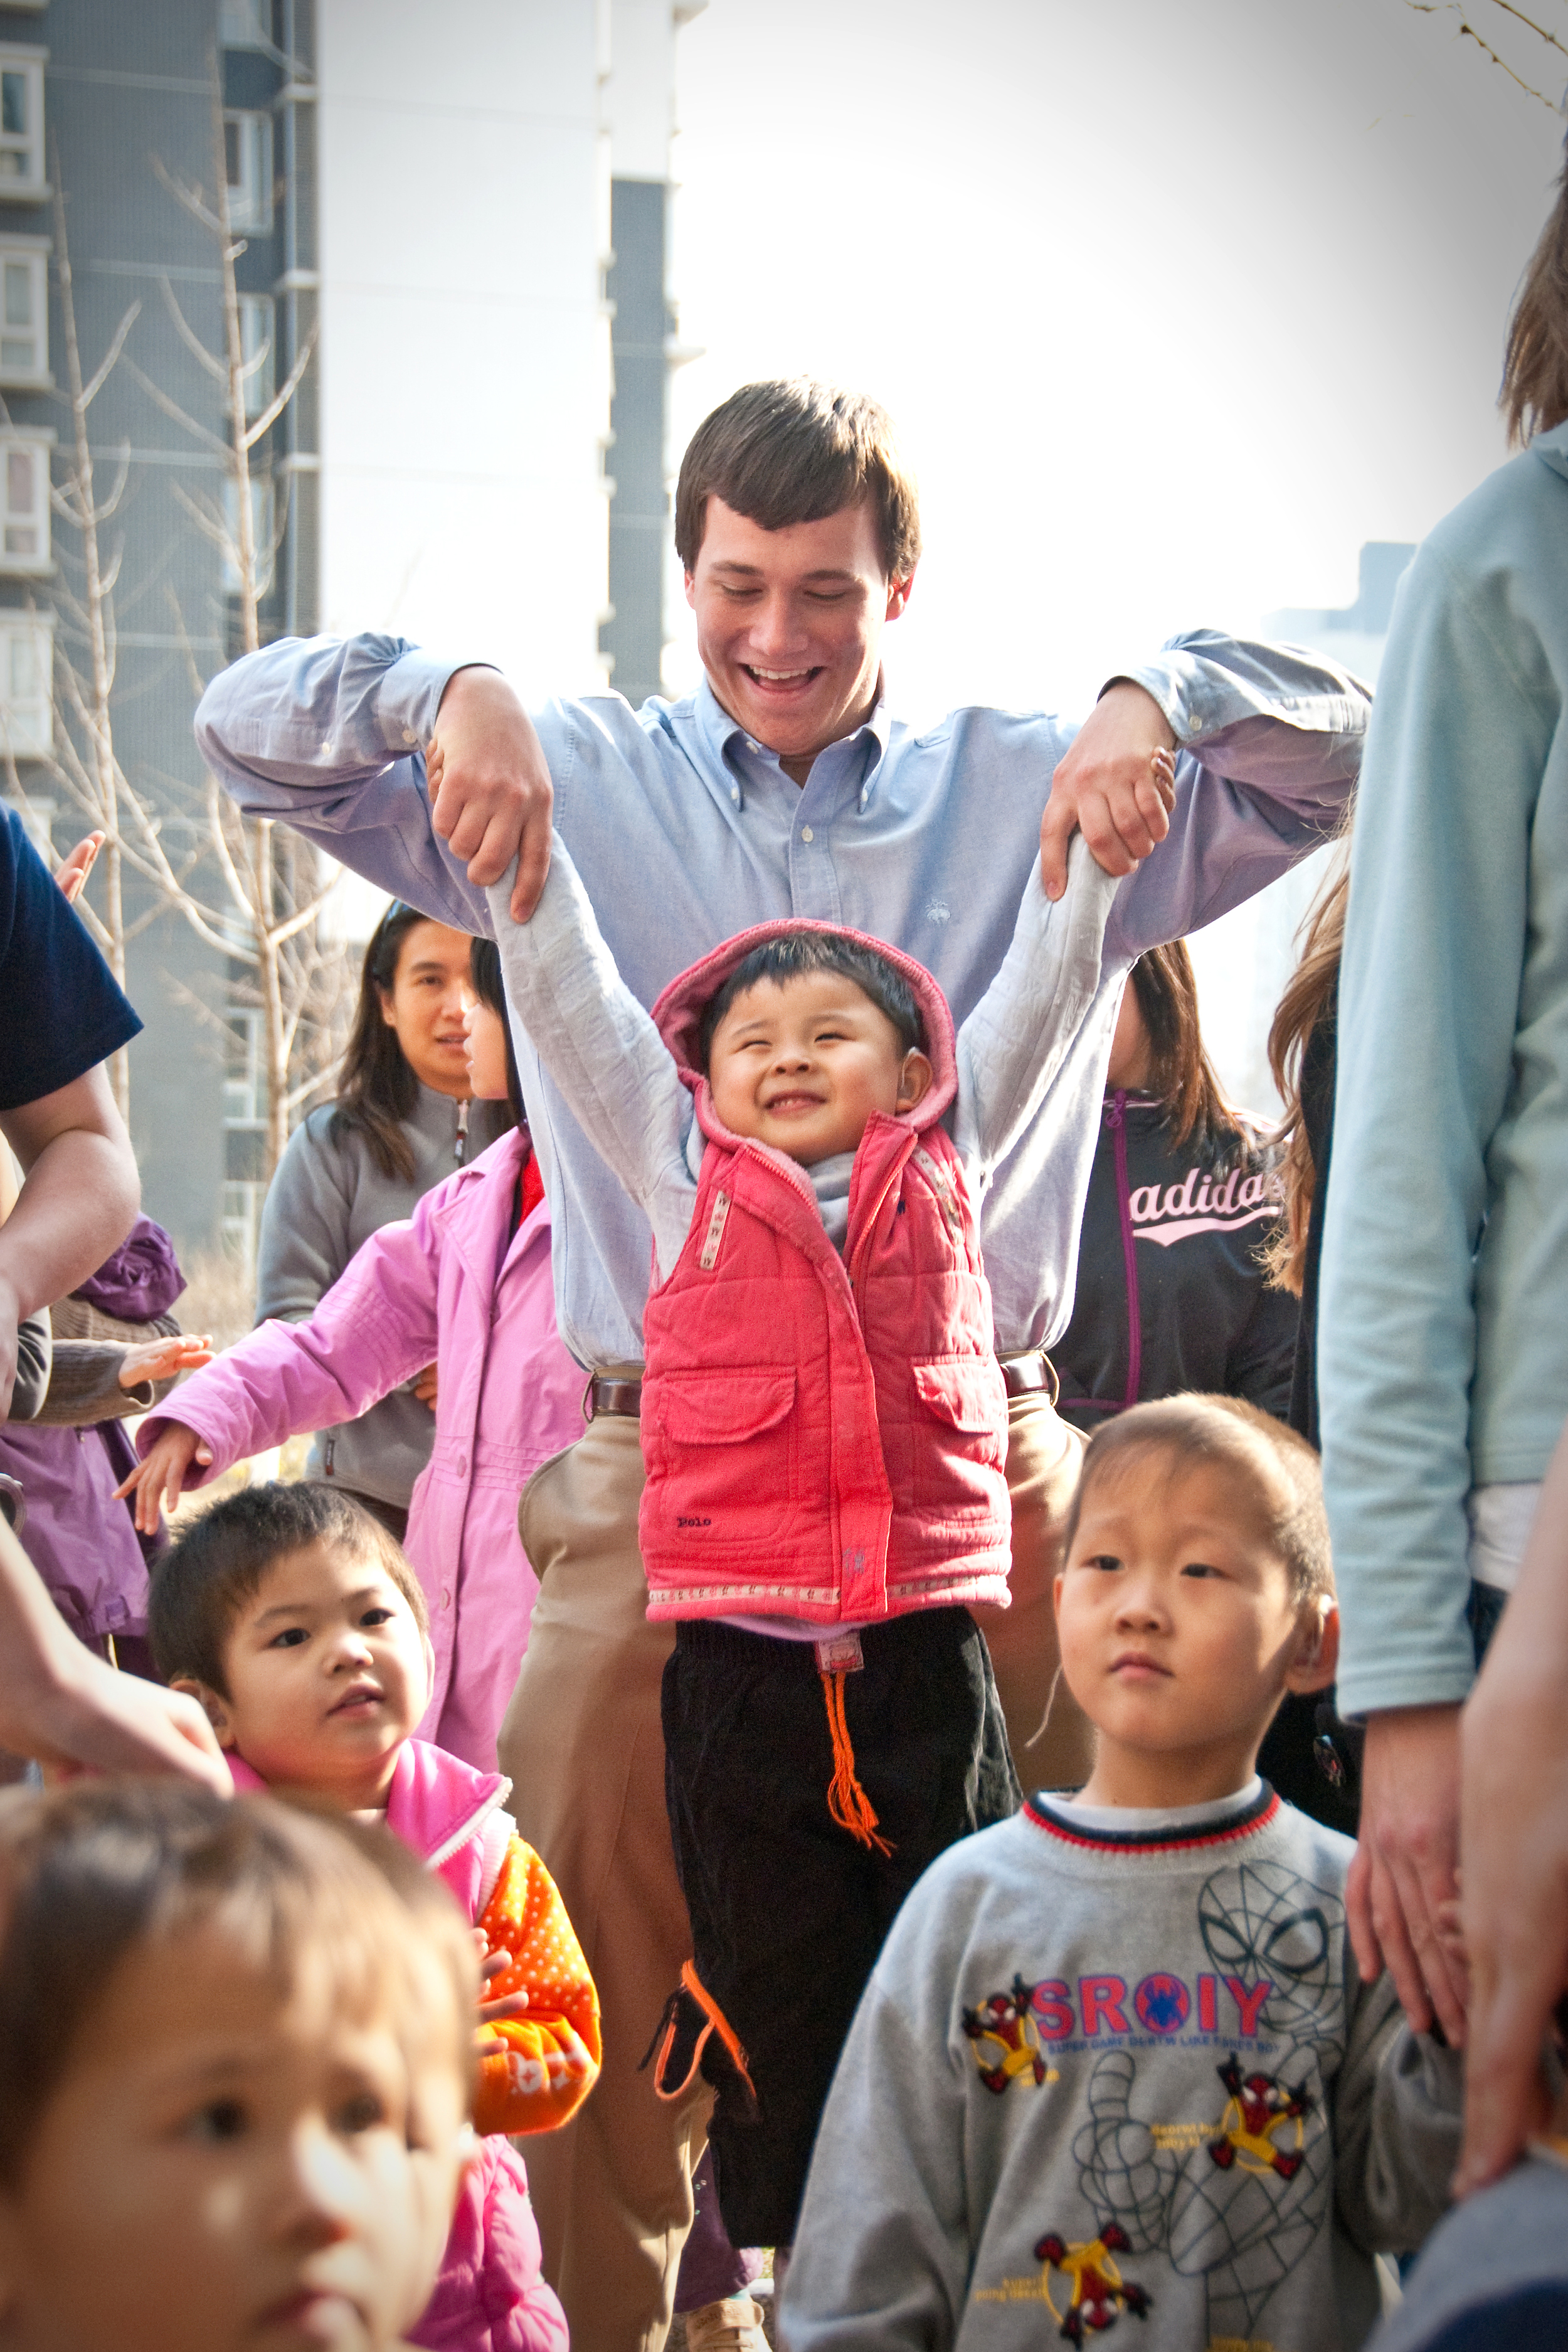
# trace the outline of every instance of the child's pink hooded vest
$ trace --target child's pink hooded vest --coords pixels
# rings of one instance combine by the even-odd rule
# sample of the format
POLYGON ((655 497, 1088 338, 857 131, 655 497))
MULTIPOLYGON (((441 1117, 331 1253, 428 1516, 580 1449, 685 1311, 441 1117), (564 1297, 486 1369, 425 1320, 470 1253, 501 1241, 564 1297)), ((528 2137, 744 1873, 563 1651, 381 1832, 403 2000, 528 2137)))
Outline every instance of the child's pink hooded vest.
POLYGON ((706 1144, 691 1233, 675 1266, 649 1297, 641 1426, 647 1472, 639 1530, 653 1619, 780 1614, 815 1622, 862 1623, 934 1606, 1008 1600, 1011 1523, 1006 1479, 1007 1410, 974 1212, 956 1152, 939 1122, 956 1090, 953 1023, 939 986, 918 963, 879 941, 868 940, 912 985, 925 1021, 935 1083, 914 1112, 872 1118, 854 1158, 844 1256, 827 1237, 807 1171, 773 1148, 737 1137, 719 1123, 699 1061, 702 1009, 747 952, 784 932, 832 928, 792 921, 761 924, 734 938, 669 985, 652 1013, 690 1089, 706 1144))
MULTIPOLYGON (((464 2176, 438 2280, 428 2305, 404 2340, 429 2352, 568 2352, 569 2328, 559 2300, 542 2276, 542 2251, 522 2160, 505 2137, 480 2138, 476 2158, 464 2176)), ((400 1751, 388 1799, 386 1825, 439 1874, 471 1922, 484 1907, 485 1827, 511 1784, 499 1774, 484 1773, 429 1743, 410 1738, 400 1751)), ((237 1792, 266 1794, 267 1785, 243 1759, 232 1754, 228 1760, 237 1792)))

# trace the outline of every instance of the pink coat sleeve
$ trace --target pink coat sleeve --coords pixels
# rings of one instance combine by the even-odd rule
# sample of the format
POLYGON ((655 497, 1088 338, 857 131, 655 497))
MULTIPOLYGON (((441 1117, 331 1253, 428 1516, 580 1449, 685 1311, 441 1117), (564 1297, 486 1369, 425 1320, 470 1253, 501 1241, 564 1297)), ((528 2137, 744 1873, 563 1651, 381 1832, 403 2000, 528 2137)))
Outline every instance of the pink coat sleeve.
POLYGON ((419 1202, 412 1218, 383 1226, 364 1243, 306 1323, 267 1321, 180 1386, 167 1404, 142 1423, 136 1443, 143 1458, 165 1424, 177 1422, 195 1431, 213 1450, 213 1465, 186 1475, 186 1487, 203 1485, 235 1463, 294 1436, 353 1419, 436 1358, 440 1255, 439 1241, 426 1213, 441 1189, 419 1202))

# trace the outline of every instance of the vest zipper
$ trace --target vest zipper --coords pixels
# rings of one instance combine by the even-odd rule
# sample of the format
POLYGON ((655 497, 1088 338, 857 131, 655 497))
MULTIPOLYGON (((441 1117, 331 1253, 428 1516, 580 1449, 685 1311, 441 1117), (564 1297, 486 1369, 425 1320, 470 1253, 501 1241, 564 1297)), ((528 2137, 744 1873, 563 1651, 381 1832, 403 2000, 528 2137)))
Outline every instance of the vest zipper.
POLYGON ((467 1098, 458 1100, 456 1110, 456 1131, 454 1156, 459 1165, 465 1165, 468 1133, 470 1104, 467 1098))

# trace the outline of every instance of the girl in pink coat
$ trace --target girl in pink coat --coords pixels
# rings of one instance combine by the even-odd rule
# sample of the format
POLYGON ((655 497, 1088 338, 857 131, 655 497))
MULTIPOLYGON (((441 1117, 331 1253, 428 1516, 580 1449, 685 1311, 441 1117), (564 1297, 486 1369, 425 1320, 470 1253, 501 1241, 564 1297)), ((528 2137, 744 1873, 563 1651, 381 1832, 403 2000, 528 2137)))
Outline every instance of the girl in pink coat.
POLYGON ((474 1002, 465 1015, 475 1097, 510 1100, 518 1126, 418 1202, 412 1216, 372 1234, 306 1323, 267 1322, 217 1359, 141 1425, 139 1468, 119 1491, 134 1495, 138 1528, 155 1531, 162 1504, 286 1438, 350 1420, 433 1361, 438 1366, 435 1446, 413 1494, 405 1548, 426 1593, 436 1671, 421 1735, 482 1770, 494 1770, 497 1734, 517 1677, 538 1585, 517 1535, 517 1498, 534 1470, 580 1435, 583 1375, 558 1338, 552 1305, 549 1222, 523 1118, 494 943, 473 942, 474 1002))

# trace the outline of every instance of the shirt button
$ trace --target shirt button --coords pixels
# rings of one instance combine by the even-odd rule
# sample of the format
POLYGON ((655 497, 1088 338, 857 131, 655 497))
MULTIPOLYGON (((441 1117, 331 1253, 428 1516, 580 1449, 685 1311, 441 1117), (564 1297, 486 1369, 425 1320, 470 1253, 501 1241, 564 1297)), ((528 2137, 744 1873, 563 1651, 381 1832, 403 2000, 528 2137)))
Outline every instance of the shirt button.
POLYGON ((813 831, 810 825, 802 826, 800 837, 804 843, 810 844, 813 839, 813 831))
POLYGON ((461 1477, 466 1475, 468 1466, 467 1460, 465 1455, 459 1454, 455 1465, 456 1474, 461 1477))
POLYGON ((444 1612, 449 1608, 451 1596, 449 1589, 444 1589, 441 1597, 441 1607, 444 1612))
POLYGON ((418 740, 415 730, 406 727, 402 732, 402 739, 406 745, 413 745, 418 740))

